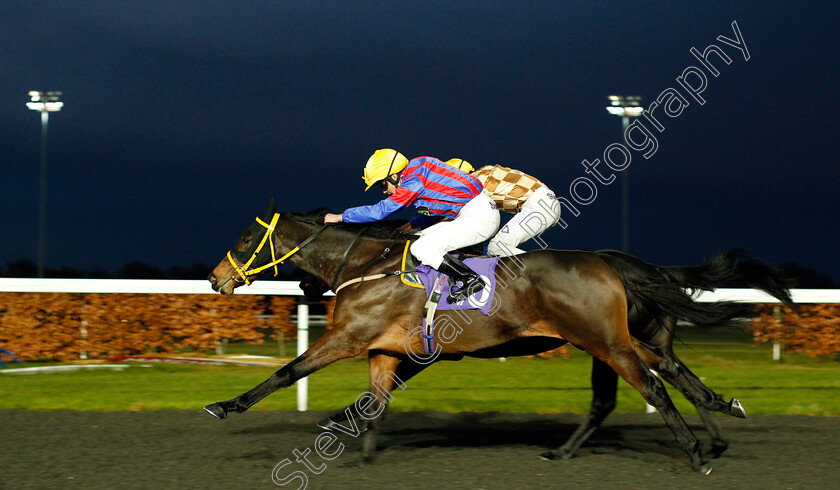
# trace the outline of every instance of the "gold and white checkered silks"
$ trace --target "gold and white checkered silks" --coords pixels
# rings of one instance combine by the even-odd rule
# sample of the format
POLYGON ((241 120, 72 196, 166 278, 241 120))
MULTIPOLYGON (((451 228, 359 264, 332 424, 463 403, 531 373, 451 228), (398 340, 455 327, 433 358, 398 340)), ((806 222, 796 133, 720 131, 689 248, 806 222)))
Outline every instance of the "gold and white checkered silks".
POLYGON ((515 214, 519 212, 525 201, 533 195, 534 191, 545 185, 535 178, 520 171, 499 165, 488 165, 477 170, 471 174, 484 185, 485 190, 500 210, 515 214))

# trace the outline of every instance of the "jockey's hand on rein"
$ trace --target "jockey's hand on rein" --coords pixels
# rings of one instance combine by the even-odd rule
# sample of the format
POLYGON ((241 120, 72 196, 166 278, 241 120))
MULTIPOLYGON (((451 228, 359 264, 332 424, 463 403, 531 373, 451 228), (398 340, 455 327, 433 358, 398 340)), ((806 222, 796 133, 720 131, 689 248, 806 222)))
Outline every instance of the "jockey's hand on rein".
POLYGON ((324 217, 324 223, 326 224, 343 222, 343 218, 341 214, 337 214, 327 213, 324 217))
POLYGON ((406 232, 411 233, 413 233, 417 231, 417 230, 412 227, 410 222, 406 222, 406 223, 395 229, 393 233, 394 235, 406 232))

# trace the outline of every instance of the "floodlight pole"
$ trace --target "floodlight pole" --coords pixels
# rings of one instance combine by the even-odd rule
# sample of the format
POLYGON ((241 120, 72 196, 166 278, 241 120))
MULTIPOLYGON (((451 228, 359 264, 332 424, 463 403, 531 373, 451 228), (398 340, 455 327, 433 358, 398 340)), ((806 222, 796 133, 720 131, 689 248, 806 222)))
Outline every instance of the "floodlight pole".
MULTIPOLYGON (((621 242, 623 251, 629 253, 629 174, 626 170, 622 172, 622 211, 621 215, 622 219, 621 232, 621 242)), ((625 134, 629 124, 629 116, 625 115, 622 118, 622 126, 623 128, 622 135, 625 134)))
MULTIPOLYGON (((625 135, 630 123, 630 117, 638 117, 644 111, 639 105, 642 97, 636 96, 618 96, 612 95, 608 97, 611 105, 606 108, 610 114, 621 116, 623 130, 621 135, 625 135)), ((621 237, 621 244, 623 252, 629 252, 629 177, 626 169, 622 173, 621 179, 622 183, 621 237)))
POLYGON ((40 279, 44 277, 45 247, 46 196, 46 169, 47 147, 47 139, 49 114, 46 110, 41 113, 41 135, 40 158, 40 180, 38 233, 37 266, 37 275, 40 279))
POLYGON ((48 125, 50 112, 59 112, 64 105, 60 100, 61 92, 51 92, 29 91, 30 100, 27 104, 28 109, 40 112, 41 116, 40 168, 39 216, 38 223, 37 268, 37 277, 44 278, 45 246, 46 199, 46 170, 48 125))

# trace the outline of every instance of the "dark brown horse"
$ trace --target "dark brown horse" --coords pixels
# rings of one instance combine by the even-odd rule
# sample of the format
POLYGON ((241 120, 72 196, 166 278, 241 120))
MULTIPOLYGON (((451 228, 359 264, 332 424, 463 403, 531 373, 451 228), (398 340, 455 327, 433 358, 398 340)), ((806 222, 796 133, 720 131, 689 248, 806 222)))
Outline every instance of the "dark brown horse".
MULTIPOLYGON (((682 391, 698 408, 743 416, 739 403, 726 401, 707 388, 676 359, 670 347, 676 317, 702 325, 719 324, 753 314, 751 305, 727 302, 697 303, 682 289, 686 286, 701 288, 711 287, 699 268, 661 268, 617 252, 601 252, 543 250, 501 259, 497 272, 499 308, 487 316, 473 310, 437 320, 450 326, 434 332, 439 348, 434 359, 418 357, 423 351, 422 340, 417 329, 425 301, 424 291, 403 287, 395 274, 376 279, 375 275, 399 270, 405 238, 395 239, 388 234, 346 225, 324 227, 318 217, 276 213, 273 199, 261 217, 244 232, 228 255, 209 276, 213 289, 226 295, 285 260, 338 290, 333 327, 306 351, 256 387, 232 399, 208 405, 205 410, 221 420, 230 412, 242 412, 278 389, 286 387, 337 360, 369 352, 372 401, 361 409, 371 415, 363 449, 367 458, 373 456, 376 428, 394 387, 423 369, 432 360, 460 359, 466 356, 493 357, 531 354, 551 349, 568 342, 594 356, 599 379, 615 372, 633 386, 662 416, 691 460, 693 468, 706 474, 710 470, 698 441, 674 407, 661 381, 647 369, 651 366, 682 391), (365 276, 365 280, 340 288, 344 283, 365 276)), ((614 402, 614 384, 599 382, 592 373, 596 394, 590 416, 559 454, 571 456, 610 411, 614 402)), ((767 284, 766 271, 756 271, 755 284, 767 284)), ((779 286, 779 295, 789 299, 783 286, 779 286)))
MULTIPOLYGON (((646 365, 675 387, 695 406, 707 431, 712 436, 712 445, 704 455, 716 458, 728 448, 728 442, 723 436, 720 425, 712 412, 717 411, 740 418, 747 417, 737 398, 727 401, 711 390, 679 360, 673 350, 673 344, 677 319, 671 315, 663 318, 655 305, 642 303, 637 295, 629 294, 632 302, 628 314, 628 324, 631 335, 648 351, 643 359, 646 365)), ((792 281, 772 268, 751 258, 744 250, 730 250, 698 266, 680 267, 662 267, 652 265, 619 251, 598 251, 615 268, 631 266, 638 273, 648 274, 650 280, 662 280, 684 289, 712 291, 715 284, 723 283, 736 284, 761 290, 773 296, 794 309, 798 309, 798 305, 793 304, 788 290, 792 281)), ((588 417, 557 452, 544 453, 542 457, 570 459, 616 406, 617 373, 597 357, 593 357, 592 376, 593 400, 588 417)), ((352 404, 318 424, 325 429, 333 430, 337 424, 346 424, 349 417, 355 417, 366 430, 365 419, 359 416, 356 406, 352 404)), ((430 365, 403 359, 399 367, 400 380, 404 382, 430 365)), ((330 287, 310 277, 300 283, 310 297, 322 296, 330 287)), ((704 315, 701 311, 691 315, 697 326, 706 327, 718 326, 718 317, 704 315)))

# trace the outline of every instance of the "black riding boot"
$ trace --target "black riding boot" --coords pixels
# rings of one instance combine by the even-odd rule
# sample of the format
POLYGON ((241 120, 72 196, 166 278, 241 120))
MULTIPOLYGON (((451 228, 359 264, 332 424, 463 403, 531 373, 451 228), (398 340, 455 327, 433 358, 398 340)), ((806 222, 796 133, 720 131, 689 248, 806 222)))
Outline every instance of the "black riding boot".
POLYGON ((450 255, 446 255, 443 260, 439 268, 440 272, 447 274, 451 279, 450 294, 446 301, 450 304, 467 299, 471 295, 485 287, 483 279, 460 260, 450 255), (456 285, 459 280, 462 285, 456 289, 456 285))

